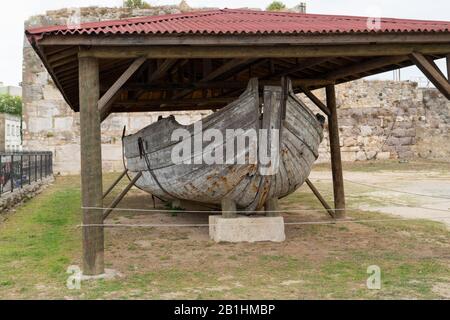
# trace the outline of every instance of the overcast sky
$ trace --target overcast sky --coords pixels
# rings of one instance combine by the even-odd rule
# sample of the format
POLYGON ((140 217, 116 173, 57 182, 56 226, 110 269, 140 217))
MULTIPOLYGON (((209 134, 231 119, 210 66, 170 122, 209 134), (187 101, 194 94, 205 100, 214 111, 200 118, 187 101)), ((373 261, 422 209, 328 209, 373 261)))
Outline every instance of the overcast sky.
MULTIPOLYGON (((21 82, 22 70, 23 21, 32 15, 41 14, 48 10, 70 7, 91 6, 121 6, 123 0, 39 0, 35 1, 27 0, 13 0, 2 2, 0 13, 0 37, 1 41, 0 60, 0 82, 11 85, 16 85, 21 82)), ((307 12, 312 13, 375 16, 422 19, 427 20, 441 20, 450 21, 450 0, 433 0, 428 2, 423 0, 370 0, 366 1, 358 0, 304 0, 307 4, 307 12)), ((186 0, 191 7, 220 7, 237 8, 242 7, 259 8, 264 9, 272 0, 186 0)), ((419 71, 414 68, 407 68, 402 73, 402 79, 413 79, 422 76, 419 71)), ((149 3, 153 5, 168 4, 177 4, 182 0, 150 0, 149 3)), ((289 0, 282 1, 290 8, 302 1, 289 0)), ((392 79, 392 73, 376 76, 379 78, 392 79)), ((441 61, 440 65, 443 69, 445 64, 441 61)))

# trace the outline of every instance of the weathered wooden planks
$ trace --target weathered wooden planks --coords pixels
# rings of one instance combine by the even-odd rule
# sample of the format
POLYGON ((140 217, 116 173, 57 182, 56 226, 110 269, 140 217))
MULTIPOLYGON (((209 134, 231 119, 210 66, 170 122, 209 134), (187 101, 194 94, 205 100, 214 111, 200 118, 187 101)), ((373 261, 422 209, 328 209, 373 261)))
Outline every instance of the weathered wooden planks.
MULTIPOLYGON (((282 114, 282 93, 280 87, 264 87, 264 113, 260 121, 261 114, 257 81, 253 80, 240 98, 223 109, 203 119, 203 129, 214 128, 225 134, 226 129, 256 130, 265 128, 280 129, 280 157, 279 165, 273 175, 262 175, 259 170, 260 164, 212 164, 185 164, 177 165, 173 164, 170 157, 172 148, 180 142, 172 142, 170 138, 172 131, 178 128, 188 129, 193 139, 200 134, 194 131, 194 125, 182 126, 172 118, 165 119, 153 124, 134 135, 129 136, 124 139, 128 168, 131 173, 143 170, 143 176, 136 182, 139 187, 159 197, 167 199, 173 198, 218 205, 225 199, 233 200, 239 208, 252 211, 261 209, 270 201, 281 198, 293 192, 304 183, 310 172, 312 165, 318 156, 318 147, 323 138, 323 129, 313 113, 294 94, 290 85, 287 96, 285 121, 282 114), (152 171, 150 175, 146 163, 140 156, 137 141, 141 137, 146 143, 145 149, 152 171)), ((224 140, 222 145, 218 145, 213 148, 222 148, 225 155, 227 144, 224 140)), ((247 144, 244 150, 240 150, 246 157, 251 153, 247 144)), ((188 157, 194 160, 204 154, 195 154, 188 157)), ((203 148, 207 147, 210 142, 203 142, 203 148)))

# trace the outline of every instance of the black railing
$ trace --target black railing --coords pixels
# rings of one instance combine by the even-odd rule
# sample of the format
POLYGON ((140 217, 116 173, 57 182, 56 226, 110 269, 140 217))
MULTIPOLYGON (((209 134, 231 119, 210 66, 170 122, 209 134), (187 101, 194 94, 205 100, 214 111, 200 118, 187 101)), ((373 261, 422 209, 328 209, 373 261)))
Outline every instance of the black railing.
POLYGON ((51 152, 17 152, 9 153, 0 153, 0 196, 6 193, 13 192, 16 190, 53 175, 53 156, 51 152))

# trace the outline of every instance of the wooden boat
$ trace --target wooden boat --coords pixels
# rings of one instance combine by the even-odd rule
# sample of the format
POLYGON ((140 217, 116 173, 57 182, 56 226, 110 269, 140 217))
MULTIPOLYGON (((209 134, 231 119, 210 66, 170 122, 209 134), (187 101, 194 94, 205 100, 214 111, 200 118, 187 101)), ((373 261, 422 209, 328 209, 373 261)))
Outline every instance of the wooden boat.
MULTIPOLYGON (((234 200, 240 210, 255 211, 262 209, 267 200, 274 198, 280 199, 294 192, 303 184, 310 173, 313 163, 317 160, 319 145, 323 138, 323 117, 314 115, 294 93, 288 79, 283 87, 269 86, 264 88, 263 101, 261 106, 257 79, 252 79, 246 90, 237 100, 202 120, 203 132, 195 132, 195 124, 184 126, 180 124, 172 117, 161 119, 133 135, 124 137, 124 153, 128 169, 132 177, 142 171, 142 175, 137 181, 136 186, 166 201, 184 200, 219 206, 224 198, 234 200), (180 145, 181 141, 172 142, 171 136, 175 129, 186 129, 194 140, 207 129, 217 129, 226 137, 226 129, 243 129, 243 133, 252 130, 263 132, 259 129, 279 129, 279 163, 272 175, 261 174, 264 165, 258 159, 258 163, 231 164, 175 164, 171 158, 173 148, 180 145)), ((245 154, 246 160, 252 153, 251 146, 246 145, 244 150, 238 150, 245 154)), ((204 154, 194 153, 191 160, 201 159, 204 154)), ((227 140, 220 147, 226 155, 227 140)), ((212 142, 204 142, 202 153, 205 149, 212 142)), ((268 134, 269 141, 272 136, 268 134)))

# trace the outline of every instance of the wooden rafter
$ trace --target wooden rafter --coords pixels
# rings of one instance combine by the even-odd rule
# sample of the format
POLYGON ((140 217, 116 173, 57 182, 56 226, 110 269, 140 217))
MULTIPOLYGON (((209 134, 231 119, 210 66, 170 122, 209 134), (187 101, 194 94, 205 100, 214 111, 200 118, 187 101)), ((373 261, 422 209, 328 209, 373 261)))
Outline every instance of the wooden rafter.
POLYGON ((98 108, 101 116, 101 120, 104 120, 108 115, 110 109, 115 100, 120 94, 120 90, 122 87, 131 77, 142 65, 146 60, 146 58, 142 57, 135 60, 128 68, 116 81, 104 95, 100 99, 98 102, 98 108))
POLYGON ((148 80, 150 83, 160 79, 165 76, 168 71, 174 66, 177 61, 177 59, 165 59, 158 67, 155 72, 153 72, 150 76, 148 80))
MULTIPOLYGON (((222 65, 204 77, 198 82, 202 83, 206 83, 206 82, 214 80, 233 69, 238 67, 244 65, 248 64, 254 61, 256 59, 234 59, 222 65)), ((173 96, 173 99, 178 99, 183 97, 193 92, 193 90, 185 90, 179 93, 178 93, 173 96)))
POLYGON ((221 103, 215 104, 207 103, 209 104, 183 105, 166 105, 162 106, 156 105, 134 106, 114 106, 113 112, 116 113, 144 112, 166 112, 189 111, 201 111, 218 110, 227 105, 230 101, 227 103, 221 103))
POLYGON ((415 52, 410 55, 411 59, 415 64, 424 74, 436 87, 447 99, 450 99, 450 83, 444 74, 435 63, 432 59, 428 57, 421 53, 415 52))
MULTIPOLYGON (((126 90, 144 90, 149 91, 156 90, 184 90, 191 89, 189 90, 212 89, 235 89, 244 88, 248 85, 248 80, 242 81, 234 81, 228 80, 226 81, 195 82, 191 83, 167 82, 157 82, 149 84, 145 83, 136 83, 134 82, 125 84, 123 88, 126 90)), ((321 85, 321 86, 333 83, 333 81, 320 79, 293 79, 292 83, 294 87, 305 86, 305 87, 321 85)), ((280 85, 280 80, 260 80, 259 82, 260 86, 273 85, 280 85)))
POLYGON ((391 56, 387 57, 383 57, 371 59, 363 62, 354 63, 349 66, 343 67, 337 70, 328 73, 323 76, 326 79, 337 80, 335 79, 345 78, 351 75, 359 74, 386 66, 399 63, 409 59, 407 56, 391 56))
POLYGON ((213 104, 218 104, 227 103, 231 102, 238 97, 223 97, 221 98, 203 98, 181 99, 177 100, 165 99, 159 99, 140 101, 129 100, 127 101, 119 101, 113 104, 116 106, 120 106, 125 107, 129 106, 136 107, 155 106, 166 105, 195 105, 204 103, 213 104))
MULTIPOLYGON (((147 80, 147 83, 151 83, 160 79, 164 77, 171 68, 176 64, 178 60, 176 59, 165 59, 157 68, 154 72, 149 66, 149 76, 147 80)), ((144 90, 140 90, 136 95, 136 100, 140 98, 145 92, 144 90)))
POLYGON ((271 74, 265 77, 265 79, 272 78, 277 78, 290 75, 318 65, 325 62, 329 60, 329 58, 315 58, 308 60, 304 61, 300 61, 297 66, 287 68, 287 69, 277 73, 273 73, 271 70, 271 74))

